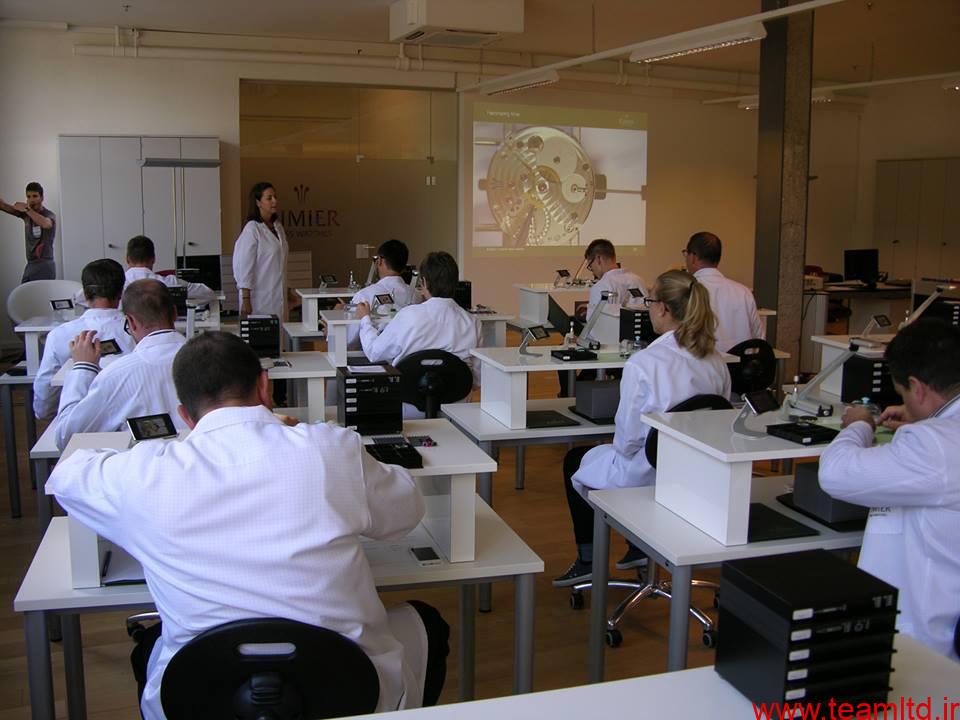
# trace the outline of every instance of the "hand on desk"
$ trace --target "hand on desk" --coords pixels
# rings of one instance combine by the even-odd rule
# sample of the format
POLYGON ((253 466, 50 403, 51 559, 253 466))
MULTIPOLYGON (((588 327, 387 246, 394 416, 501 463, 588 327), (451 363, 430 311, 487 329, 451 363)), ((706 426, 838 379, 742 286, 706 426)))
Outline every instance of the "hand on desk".
POLYGON ((898 406, 890 406, 884 410, 880 417, 880 423, 891 430, 895 430, 901 426, 913 422, 913 421, 903 404, 898 406))
POLYGON ((875 430, 876 424, 872 414, 869 410, 863 407, 853 405, 846 408, 842 418, 842 427, 845 428, 855 422, 862 421, 867 422, 875 430))
POLYGON ((98 364, 101 356, 100 343, 96 338, 96 331, 92 330, 84 330, 74 340, 70 342, 70 351, 72 360, 76 363, 83 362, 94 364, 98 364))
POLYGON ((370 314, 370 305, 365 302, 360 302, 355 306, 355 310, 354 314, 357 319, 360 319, 370 314))

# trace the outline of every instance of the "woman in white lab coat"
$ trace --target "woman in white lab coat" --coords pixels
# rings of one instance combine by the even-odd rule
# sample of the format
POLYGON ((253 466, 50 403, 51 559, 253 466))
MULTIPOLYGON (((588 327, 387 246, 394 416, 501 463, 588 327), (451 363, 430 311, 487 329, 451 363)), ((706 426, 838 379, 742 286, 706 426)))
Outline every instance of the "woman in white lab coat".
POLYGON ((276 315, 283 321, 286 315, 285 290, 285 271, 288 252, 288 245, 283 228, 279 221, 277 212, 278 202, 275 188, 269 182, 260 182, 253 186, 249 195, 249 208, 244 227, 235 244, 233 258, 233 270, 240 297, 240 316, 244 317, 251 314, 276 315))
MULTIPOLYGON (((644 446, 649 427, 640 419, 643 413, 665 411, 680 402, 698 394, 715 394, 727 397, 730 392, 730 376, 725 363, 715 348, 715 317, 711 309, 706 288, 688 273, 674 270, 660 275, 650 295, 644 298, 655 330, 661 336, 646 348, 634 354, 625 365, 620 385, 620 400, 615 420, 614 442, 591 448, 573 448, 564 459, 564 478, 579 555, 566 573, 553 580, 554 586, 565 587, 590 578, 594 512, 583 496, 589 489, 645 486, 655 482, 655 471, 646 460, 644 446)), ((643 564, 647 559, 631 548, 618 565, 621 570, 643 564)))

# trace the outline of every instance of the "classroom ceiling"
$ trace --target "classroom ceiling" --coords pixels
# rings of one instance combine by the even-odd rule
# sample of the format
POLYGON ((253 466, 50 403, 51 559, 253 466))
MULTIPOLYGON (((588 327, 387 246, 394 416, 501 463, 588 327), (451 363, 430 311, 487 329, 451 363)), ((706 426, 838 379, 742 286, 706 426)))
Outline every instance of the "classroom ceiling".
MULTIPOLYGON (((355 42, 388 42, 388 0, 125 0, 0 0, 0 18, 101 26, 223 34, 330 39, 355 42)), ((852 82, 937 73, 960 71, 960 0, 848 0, 816 11, 814 71, 816 79, 852 82)), ((525 33, 498 40, 491 48, 547 55, 577 56, 760 12, 760 0, 525 0, 525 33)), ((697 55, 672 64, 733 72, 756 73, 760 46, 753 44, 697 55)))

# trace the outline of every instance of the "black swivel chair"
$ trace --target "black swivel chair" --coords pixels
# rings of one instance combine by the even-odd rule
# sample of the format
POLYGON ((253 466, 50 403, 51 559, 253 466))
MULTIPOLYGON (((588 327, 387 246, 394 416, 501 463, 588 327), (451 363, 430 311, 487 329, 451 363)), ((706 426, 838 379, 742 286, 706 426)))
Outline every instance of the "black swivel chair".
POLYGON ((772 347, 767 341, 760 339, 753 339, 738 343, 727 352, 740 358, 739 363, 732 363, 727 366, 731 376, 731 390, 738 397, 743 393, 767 389, 773 384, 776 376, 776 358, 772 347))
POLYGON ((174 655, 164 673, 161 688, 161 700, 165 716, 170 720, 306 720, 341 717, 374 712, 379 699, 379 678, 373 663, 356 643, 331 630, 285 619, 266 618, 235 621, 208 630, 195 637, 174 655))
MULTIPOLYGON (((646 598, 659 597, 672 600, 671 582, 658 580, 658 566, 652 560, 647 564, 647 581, 612 580, 607 583, 609 587, 633 590, 615 609, 607 620, 606 641, 609 647, 618 647, 622 642, 622 634, 617 627, 628 611, 646 598)), ((732 407, 727 399, 718 395, 702 394, 694 396, 671 407, 667 412, 682 412, 698 410, 717 410, 728 409, 732 407)), ((703 644, 712 648, 717 640, 713 622, 703 611, 691 605, 689 612, 703 627, 703 644)), ((657 456, 658 431, 652 428, 646 436, 644 451, 647 459, 652 467, 657 468, 657 456)), ((582 609, 583 603, 582 591, 592 586, 590 582, 574 584, 571 589, 571 606, 575 609, 582 609)), ((712 582, 692 579, 691 586, 718 590, 718 585, 712 582)))
POLYGON ((457 356, 442 350, 424 350, 408 356, 395 365, 402 375, 401 384, 401 391, 403 402, 413 405, 429 419, 438 417, 441 404, 460 401, 471 392, 473 385, 473 375, 469 366, 457 356))

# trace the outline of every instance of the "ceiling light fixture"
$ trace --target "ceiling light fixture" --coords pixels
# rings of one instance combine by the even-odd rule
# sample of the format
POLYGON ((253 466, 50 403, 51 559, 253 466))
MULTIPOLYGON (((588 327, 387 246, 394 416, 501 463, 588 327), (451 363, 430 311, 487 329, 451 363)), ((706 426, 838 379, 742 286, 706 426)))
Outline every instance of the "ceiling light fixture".
POLYGON ((515 79, 511 81, 506 77, 501 82, 492 84, 485 89, 485 93, 489 96, 494 96, 541 87, 557 83, 560 79, 558 72, 555 70, 549 70, 537 74, 515 79))
POLYGON ((947 90, 960 91, 960 76, 957 77, 949 78, 945 80, 942 84, 942 89, 947 90))
POLYGON ((737 107, 744 110, 757 110, 759 107, 759 98, 755 96, 751 98, 746 98, 739 101, 737 107))
POLYGON ((734 24, 724 23, 726 27, 714 26, 686 32, 641 44, 644 48, 634 50, 630 55, 630 61, 638 63, 651 63, 758 41, 766 38, 766 31, 762 22, 751 21, 734 24))

